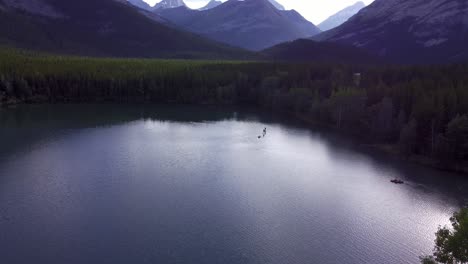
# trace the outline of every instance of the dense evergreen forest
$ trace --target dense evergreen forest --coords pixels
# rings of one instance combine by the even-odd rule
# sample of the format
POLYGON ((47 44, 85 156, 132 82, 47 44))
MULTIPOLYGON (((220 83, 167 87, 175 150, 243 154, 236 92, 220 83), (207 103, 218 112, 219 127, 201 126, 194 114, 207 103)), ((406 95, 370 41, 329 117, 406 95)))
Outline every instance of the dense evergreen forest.
POLYGON ((409 158, 414 158, 442 168, 467 171, 468 149, 468 65, 424 66, 356 66, 340 64, 303 64, 259 62, 199 61, 134 59, 114 59, 54 56, 22 51, 2 49, 0 53, 0 105, 22 103, 49 102, 131 102, 199 104, 246 104, 286 113, 307 121, 334 127, 348 134, 358 135, 383 148, 409 158))

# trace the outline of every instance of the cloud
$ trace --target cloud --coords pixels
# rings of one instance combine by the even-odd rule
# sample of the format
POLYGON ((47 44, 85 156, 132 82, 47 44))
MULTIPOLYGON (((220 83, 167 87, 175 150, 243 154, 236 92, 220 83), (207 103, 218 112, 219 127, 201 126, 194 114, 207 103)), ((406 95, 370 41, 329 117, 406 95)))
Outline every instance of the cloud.
MULTIPOLYGON (((280 3, 287 9, 294 9, 303 15, 307 19, 311 21, 315 24, 318 24, 330 16, 342 9, 357 2, 359 0, 276 0, 280 3)), ((184 0, 187 5, 192 8, 199 8, 207 4, 210 0, 184 0)), ((144 0, 153 5, 161 0, 144 0)), ((366 4, 370 4, 374 0, 363 0, 366 4)))

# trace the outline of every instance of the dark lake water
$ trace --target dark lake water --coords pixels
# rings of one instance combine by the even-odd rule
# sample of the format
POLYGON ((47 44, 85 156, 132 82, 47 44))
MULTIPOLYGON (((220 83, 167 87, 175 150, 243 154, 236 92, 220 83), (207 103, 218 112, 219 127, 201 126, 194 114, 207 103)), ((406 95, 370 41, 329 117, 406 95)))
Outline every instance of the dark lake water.
POLYGON ((100 263, 198 263, 269 263, 273 264, 338 263, 417 263, 419 255, 430 253, 433 247, 434 233, 439 225, 446 225, 451 214, 468 200, 468 178, 397 161, 362 150, 349 141, 322 130, 307 129, 291 122, 253 111, 207 107, 172 106, 56 105, 52 106, 24 106, 13 109, 0 109, 0 262, 9 264, 20 263, 100 263), (393 178, 405 179, 406 185, 395 185, 388 182, 393 178), (266 138, 257 138, 265 126, 268 130, 266 138))

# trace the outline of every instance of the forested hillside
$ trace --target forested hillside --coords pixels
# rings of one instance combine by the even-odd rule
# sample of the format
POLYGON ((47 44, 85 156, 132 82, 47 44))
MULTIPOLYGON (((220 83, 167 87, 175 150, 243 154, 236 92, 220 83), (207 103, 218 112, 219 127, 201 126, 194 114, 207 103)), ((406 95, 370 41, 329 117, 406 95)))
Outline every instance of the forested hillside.
POLYGON ((267 63, 215 61, 173 61, 134 59, 107 59, 49 56, 8 50, 0 52, 0 101, 3 105, 21 102, 93 102, 98 101, 125 102, 213 104, 250 104, 274 111, 281 111, 311 122, 329 125, 350 134, 357 134, 364 138, 369 138, 373 143, 386 144, 403 155, 425 157, 435 165, 442 167, 461 170, 468 158, 468 65, 432 66, 381 66, 377 67, 336 65, 267 63))
POLYGON ((265 58, 280 61, 305 62, 312 62, 316 63, 320 62, 325 63, 346 63, 351 64, 355 63, 364 64, 374 64, 383 63, 384 59, 377 56, 374 56, 364 50, 355 47, 350 45, 343 45, 338 43, 324 42, 318 42, 307 39, 300 39, 293 41, 280 44, 261 51, 265 58))
POLYGON ((91 56, 134 57, 182 58, 224 59, 235 58, 241 59, 251 55, 247 52, 209 40, 195 34, 183 31, 167 25, 161 22, 163 19, 154 14, 135 8, 124 1, 104 0, 97 1, 93 0, 42 0, 16 1, 12 0, 0 1, 0 45, 31 49, 63 54, 91 56))

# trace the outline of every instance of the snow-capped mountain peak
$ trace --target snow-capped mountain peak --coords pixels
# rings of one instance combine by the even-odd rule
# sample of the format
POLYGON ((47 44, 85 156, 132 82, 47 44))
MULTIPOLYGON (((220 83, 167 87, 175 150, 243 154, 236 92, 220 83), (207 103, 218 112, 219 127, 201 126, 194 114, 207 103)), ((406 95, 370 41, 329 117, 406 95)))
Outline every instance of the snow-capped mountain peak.
POLYGON ((183 8, 162 9, 156 12, 161 16, 174 24, 189 31, 208 37, 220 42, 228 43, 230 45, 252 50, 260 50, 277 44, 282 42, 294 40, 300 38, 306 38, 315 35, 321 31, 315 25, 303 18, 300 14, 293 10, 286 11, 277 9, 269 0, 229 0, 214 8, 202 11, 183 8))
POLYGON ((198 10, 202 10, 200 11, 211 9, 216 7, 222 4, 224 2, 217 0, 211 0, 208 4, 198 10))
POLYGON ((186 6, 183 0, 162 0, 162 1, 156 4, 154 8, 155 9, 162 9, 175 8, 183 6, 186 6))

